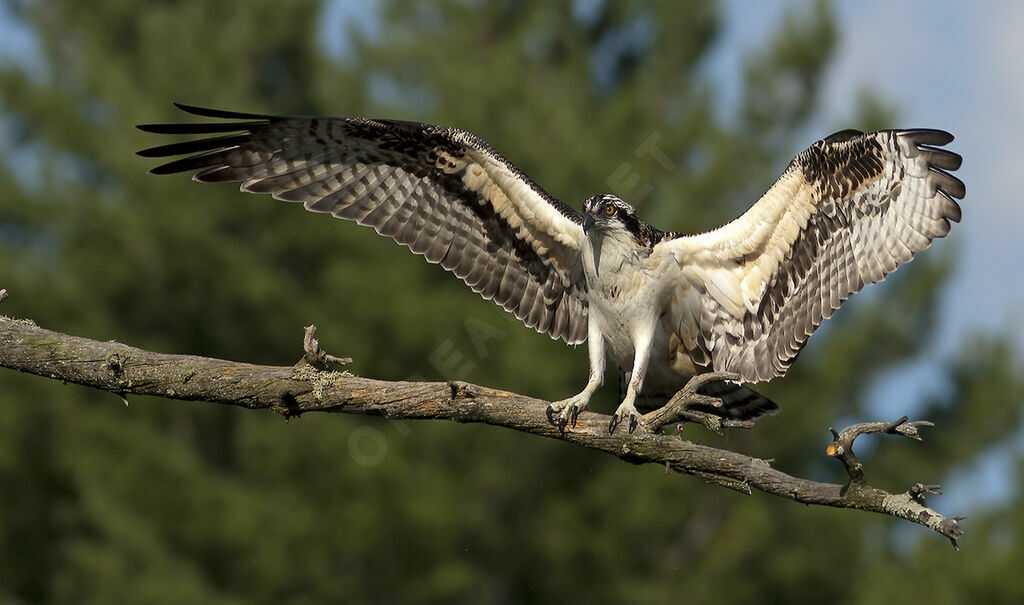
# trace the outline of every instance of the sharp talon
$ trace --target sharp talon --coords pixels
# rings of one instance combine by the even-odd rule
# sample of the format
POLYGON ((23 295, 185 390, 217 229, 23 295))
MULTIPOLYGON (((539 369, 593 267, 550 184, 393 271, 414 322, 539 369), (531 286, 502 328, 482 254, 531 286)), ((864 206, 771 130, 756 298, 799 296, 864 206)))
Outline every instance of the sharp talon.
POLYGON ((571 424, 572 428, 576 427, 578 417, 581 413, 581 409, 577 406, 573 406, 571 417, 571 424))
POLYGON ((555 421, 553 417, 553 412, 554 412, 553 408, 550 404, 546 410, 546 416, 549 423, 553 425, 555 424, 555 421))
POLYGON ((630 417, 628 432, 630 434, 632 434, 639 424, 637 416, 631 414, 630 417))
POLYGON ((558 420, 558 424, 557 425, 560 432, 564 434, 565 427, 567 423, 568 419, 566 415, 561 415, 558 420))
POLYGON ((610 421, 608 430, 609 434, 613 434, 616 427, 619 421, 618 422, 617 414, 613 414, 610 421))

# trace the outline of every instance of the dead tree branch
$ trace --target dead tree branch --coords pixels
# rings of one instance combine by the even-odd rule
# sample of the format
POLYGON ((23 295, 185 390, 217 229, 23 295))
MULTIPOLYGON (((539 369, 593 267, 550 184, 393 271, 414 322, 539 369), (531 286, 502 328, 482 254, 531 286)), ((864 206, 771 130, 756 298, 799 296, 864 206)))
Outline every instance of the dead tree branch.
MULTIPOLYGON (((44 330, 30 321, 0 317, 0 367, 109 391, 124 399, 130 394, 234 405, 252 409, 269 409, 287 417, 315 410, 384 416, 389 418, 449 420, 466 423, 484 423, 569 442, 612 454, 631 463, 653 463, 746 493, 756 490, 802 503, 864 510, 913 521, 949 538, 955 547, 962 532, 957 518, 948 518, 924 505, 924 493, 935 493, 939 486, 915 484, 904 493, 894 494, 869 486, 852 450, 853 440, 863 433, 893 433, 918 438, 917 429, 924 422, 867 423, 838 432, 827 453, 843 462, 851 479, 848 485, 821 483, 788 475, 771 467, 768 461, 685 441, 678 436, 644 428, 630 435, 623 431, 609 435, 607 416, 584 411, 573 430, 561 431, 546 420, 546 401, 462 382, 388 382, 317 369, 307 361, 291 367, 265 366, 194 356, 155 353, 114 342, 101 342, 44 330)), ((679 417, 717 428, 703 413, 688 408, 687 397, 696 396, 697 382, 662 411, 647 418, 647 426, 659 427, 679 417)), ((310 330, 306 339, 306 359, 322 367, 322 363, 346 361, 323 353, 310 330)))

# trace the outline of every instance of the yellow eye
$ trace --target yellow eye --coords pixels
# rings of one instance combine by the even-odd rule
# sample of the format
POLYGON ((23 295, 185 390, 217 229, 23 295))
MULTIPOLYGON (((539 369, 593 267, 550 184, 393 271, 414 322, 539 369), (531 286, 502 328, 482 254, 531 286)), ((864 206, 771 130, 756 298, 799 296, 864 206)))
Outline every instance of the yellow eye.
POLYGON ((609 216, 610 216, 614 215, 615 211, 615 207, 611 205, 610 205, 606 207, 605 213, 609 216))

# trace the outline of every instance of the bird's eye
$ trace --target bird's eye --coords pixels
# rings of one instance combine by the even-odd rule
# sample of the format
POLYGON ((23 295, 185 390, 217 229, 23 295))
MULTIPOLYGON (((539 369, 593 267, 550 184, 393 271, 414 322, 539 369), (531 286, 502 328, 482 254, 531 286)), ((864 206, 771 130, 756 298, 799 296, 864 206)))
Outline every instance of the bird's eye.
POLYGON ((610 205, 606 207, 605 213, 609 216, 610 216, 614 215, 615 211, 615 207, 611 205, 610 205))

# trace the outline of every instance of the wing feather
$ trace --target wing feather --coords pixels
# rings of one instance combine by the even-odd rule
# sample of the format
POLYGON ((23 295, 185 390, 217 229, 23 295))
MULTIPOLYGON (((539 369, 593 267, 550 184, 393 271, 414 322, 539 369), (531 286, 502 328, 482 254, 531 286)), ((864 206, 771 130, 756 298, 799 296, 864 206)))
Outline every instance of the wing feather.
POLYGON ((484 298, 493 300, 532 328, 573 344, 587 339, 587 308, 578 258, 582 232, 580 215, 545 191, 480 139, 460 130, 410 122, 344 118, 280 117, 177 105, 188 113, 218 120, 204 123, 140 125, 141 130, 161 134, 217 135, 157 146, 138 152, 145 157, 187 156, 152 168, 154 174, 194 172, 194 179, 204 182, 240 182, 242 191, 269 194, 280 200, 303 204, 309 211, 327 213, 371 227, 457 275, 484 298))
POLYGON ((956 200, 965 197, 965 184, 948 172, 960 168, 961 157, 941 147, 954 140, 951 134, 933 129, 868 133, 845 130, 817 143, 796 157, 776 183, 740 218, 712 232, 666 240, 654 247, 660 261, 678 266, 678 279, 671 285, 672 315, 683 346, 696 364, 736 373, 745 381, 760 381, 784 374, 816 328, 865 284, 876 283, 950 231, 950 223, 962 219, 956 200))

